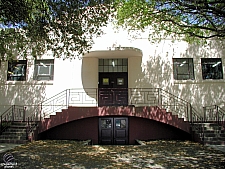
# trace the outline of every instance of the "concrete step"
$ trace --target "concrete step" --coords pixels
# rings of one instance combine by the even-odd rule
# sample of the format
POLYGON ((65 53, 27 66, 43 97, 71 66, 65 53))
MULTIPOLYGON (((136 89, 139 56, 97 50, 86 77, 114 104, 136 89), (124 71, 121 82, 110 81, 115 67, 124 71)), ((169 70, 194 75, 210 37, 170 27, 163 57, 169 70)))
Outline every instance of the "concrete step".
POLYGON ((196 125, 196 128, 195 126, 191 128, 194 128, 192 129, 199 128, 209 131, 219 130, 224 131, 222 126, 206 127, 205 125, 204 127, 199 125, 196 125))
MULTIPOLYGON (((225 134, 225 132, 224 131, 216 130, 204 130, 204 134, 209 134, 207 135, 213 134, 217 134, 218 136, 218 134, 222 136, 224 136, 225 134)), ((202 133, 202 131, 196 130, 195 131, 196 134, 202 133)))
POLYGON ((23 144, 28 142, 27 137, 27 133, 26 135, 27 129, 27 122, 13 122, 0 136, 0 143, 8 143, 23 144))
POLYGON ((17 121, 11 123, 14 125, 18 125, 25 126, 27 125, 27 122, 15 122, 17 121))
POLYGON ((9 129, 5 130, 4 134, 6 132, 26 132, 27 129, 15 128, 7 128, 9 129))
POLYGON ((22 132, 18 131, 14 132, 9 132, 7 131, 2 134, 3 135, 17 135, 18 136, 26 134, 26 132, 22 132))
POLYGON ((0 139, 9 139, 22 140, 26 140, 27 136, 26 138, 26 135, 16 136, 18 135, 2 135, 1 134, 0 139))
POLYGON ((19 144, 23 144, 28 143, 28 140, 18 140, 4 139, 0 139, 0 143, 8 143, 19 144))
POLYGON ((196 132, 194 133, 197 134, 201 141, 203 141, 204 144, 209 145, 225 145, 225 132, 222 126, 219 125, 215 123, 197 123, 192 126, 192 130, 196 132), (201 130, 198 130, 200 126, 201 127, 204 127, 199 129, 201 130), (204 133, 203 135, 202 130, 202 128, 204 133))
POLYGON ((204 144, 207 145, 225 145, 225 141, 204 141, 204 144))
MULTIPOLYGON (((220 137, 204 137, 204 141, 225 141, 225 139, 220 137)), ((203 137, 199 137, 202 139, 203 139, 203 137)))

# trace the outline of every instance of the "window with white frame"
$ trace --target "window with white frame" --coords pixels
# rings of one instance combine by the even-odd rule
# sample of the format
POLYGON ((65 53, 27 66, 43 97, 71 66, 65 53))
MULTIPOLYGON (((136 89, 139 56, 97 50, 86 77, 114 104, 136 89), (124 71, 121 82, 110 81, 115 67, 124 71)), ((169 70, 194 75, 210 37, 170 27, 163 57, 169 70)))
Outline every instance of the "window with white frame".
POLYGON ((194 71, 193 58, 173 58, 173 69, 174 79, 177 80, 186 80, 190 79, 193 80, 195 79, 194 75, 194 71))
POLYGON ((202 74, 202 76, 204 80, 207 79, 223 79, 222 63, 221 58, 201 58, 202 74))
POLYGON ((27 62, 26 60, 11 60, 13 61, 8 61, 8 66, 7 77, 7 81, 24 81, 26 80, 26 76, 27 62))
POLYGON ((54 76, 54 59, 47 59, 45 60, 35 60, 35 65, 34 76, 34 80, 39 80, 37 81, 45 80, 50 81, 48 80, 53 80, 54 76))

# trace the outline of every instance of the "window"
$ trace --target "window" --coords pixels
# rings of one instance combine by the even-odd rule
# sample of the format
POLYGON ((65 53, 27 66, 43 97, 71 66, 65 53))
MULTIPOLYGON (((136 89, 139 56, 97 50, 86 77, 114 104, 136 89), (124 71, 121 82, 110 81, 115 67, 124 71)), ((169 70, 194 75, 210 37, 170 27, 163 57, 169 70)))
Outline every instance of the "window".
POLYGON ((202 75, 203 79, 223 79, 222 62, 220 58, 203 58, 201 59, 202 71, 202 75))
POLYGON ((8 64, 7 80, 8 81, 24 81, 26 80, 26 76, 27 62, 26 60, 12 60, 14 61, 9 61, 8 64))
POLYGON ((179 80, 186 80, 190 79, 194 80, 195 76, 194 78, 194 70, 193 59, 191 58, 174 58, 173 61, 173 69, 174 79, 179 80))
POLYGON ((99 72, 127 72, 128 68, 128 59, 99 59, 99 72))
POLYGON ((35 60, 35 65, 34 76, 34 80, 39 80, 37 81, 44 80, 53 80, 54 74, 54 59, 50 59, 48 60, 35 60))

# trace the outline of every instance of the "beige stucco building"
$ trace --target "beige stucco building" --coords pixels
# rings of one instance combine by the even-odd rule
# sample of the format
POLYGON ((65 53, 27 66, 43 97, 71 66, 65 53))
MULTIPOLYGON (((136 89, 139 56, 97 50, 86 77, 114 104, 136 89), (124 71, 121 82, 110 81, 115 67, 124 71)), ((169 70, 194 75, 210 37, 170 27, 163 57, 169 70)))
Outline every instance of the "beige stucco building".
MULTIPOLYGON (((134 34, 128 32, 124 30, 116 30, 110 25, 104 30, 105 34, 95 39, 95 43, 90 52, 81 57, 83 59, 66 60, 55 58, 50 52, 40 57, 36 61, 31 57, 24 61, 20 60, 11 63, 5 62, 1 62, 0 73, 0 113, 3 113, 6 109, 12 105, 22 105, 28 108, 37 105, 46 100, 68 89, 74 89, 70 93, 70 104, 77 106, 125 105, 133 105, 137 106, 144 103, 148 105, 159 103, 159 99, 156 93, 159 92, 158 88, 179 98, 189 103, 201 114, 203 106, 212 105, 219 105, 223 107, 225 102, 225 52, 224 43, 214 41, 210 40, 208 44, 204 46, 187 43, 183 41, 174 41, 170 39, 163 40, 159 43, 151 43, 148 39, 148 34, 141 32, 134 34), (115 100, 112 97, 113 102, 105 102, 109 96, 104 96, 100 97, 100 92, 97 88, 116 88, 127 89, 121 99, 115 100), (123 102, 118 102, 122 100, 126 100, 123 102)), ((65 102, 61 101, 57 103, 48 103, 57 105, 66 104, 65 102)))

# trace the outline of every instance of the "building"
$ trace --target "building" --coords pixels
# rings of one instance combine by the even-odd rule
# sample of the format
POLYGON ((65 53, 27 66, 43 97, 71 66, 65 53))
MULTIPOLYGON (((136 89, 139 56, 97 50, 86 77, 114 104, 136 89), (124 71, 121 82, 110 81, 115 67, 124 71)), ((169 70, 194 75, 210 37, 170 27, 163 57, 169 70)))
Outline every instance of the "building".
POLYGON ((0 73, 0 111, 2 115, 11 105, 23 106, 25 110, 19 112, 17 119, 31 117, 52 117, 41 124, 39 131, 39 138, 46 139, 92 139, 94 144, 134 144, 135 139, 190 139, 189 124, 185 123, 193 118, 191 112, 196 111, 200 116, 204 116, 203 107, 214 105, 224 107, 225 99, 225 51, 224 44, 211 40, 206 46, 191 45, 185 42, 168 39, 153 44, 149 41, 146 33, 129 34, 123 29, 115 31, 110 24, 105 30, 105 34, 96 39, 91 52, 85 54, 82 59, 66 60, 56 58, 49 52, 35 60, 31 56, 26 60, 16 60, 12 62, 1 62, 0 73), (58 113, 58 118, 55 122, 52 116, 58 113), (104 135, 111 137, 104 139, 104 135), (182 119, 180 123, 178 117, 182 119), (21 115, 25 112, 25 116, 21 115))

